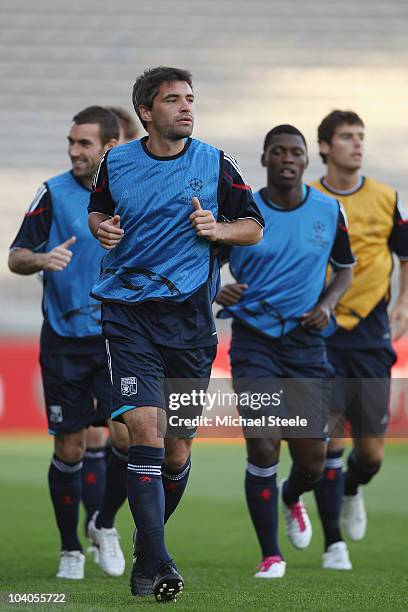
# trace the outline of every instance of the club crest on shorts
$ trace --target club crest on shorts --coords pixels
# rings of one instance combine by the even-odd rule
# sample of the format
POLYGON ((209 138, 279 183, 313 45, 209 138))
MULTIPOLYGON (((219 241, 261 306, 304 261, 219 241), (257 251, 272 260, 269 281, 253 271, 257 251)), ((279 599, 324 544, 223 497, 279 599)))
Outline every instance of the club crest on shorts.
POLYGON ((50 422, 55 423, 60 423, 63 421, 62 408, 60 405, 50 405, 49 408, 49 418, 50 422))
POLYGON ((137 394, 137 378, 135 377, 127 377, 125 378, 121 378, 121 394, 125 396, 129 396, 132 395, 137 394))

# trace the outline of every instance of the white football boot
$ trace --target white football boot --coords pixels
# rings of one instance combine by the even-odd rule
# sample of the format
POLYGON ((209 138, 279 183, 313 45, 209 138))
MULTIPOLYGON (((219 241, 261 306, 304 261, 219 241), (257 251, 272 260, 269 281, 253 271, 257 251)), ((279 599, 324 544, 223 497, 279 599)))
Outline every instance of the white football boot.
POLYGON ((341 527, 349 539, 356 541, 363 539, 365 535, 367 526, 367 515, 362 492, 359 488, 356 495, 343 495, 342 502, 340 520, 341 527))
POLYGON ((93 544, 93 545, 88 546, 87 551, 86 549, 87 554, 91 555, 93 557, 93 561, 97 564, 99 564, 99 551, 98 547, 93 544))
POLYGON ((84 578, 84 573, 85 557, 81 551, 68 551, 62 550, 61 554, 58 572, 56 575, 57 578, 63 578, 67 579, 80 580, 84 578))
POLYGON ((256 578, 266 579, 281 578, 284 576, 286 568, 286 562, 279 556, 271 556, 269 557, 265 557, 258 567, 257 569, 260 570, 253 576, 256 578))
POLYGON ((324 569, 345 570, 352 570, 352 565, 349 557, 348 548, 344 541, 339 541, 328 546, 327 551, 323 555, 322 562, 322 566, 324 569))
POLYGON ((286 525, 287 536, 295 548, 299 549, 303 549, 309 546, 312 536, 312 526, 305 506, 301 497, 297 503, 290 506, 286 505, 283 499, 283 487, 286 480, 280 482, 280 494, 286 525))
POLYGON ((88 528, 88 533, 90 538, 98 548, 99 552, 99 558, 98 562, 102 570, 108 575, 112 577, 117 577, 123 575, 125 568, 125 559, 119 543, 119 534, 115 528, 96 528, 95 522, 98 513, 96 512, 89 523, 88 528))

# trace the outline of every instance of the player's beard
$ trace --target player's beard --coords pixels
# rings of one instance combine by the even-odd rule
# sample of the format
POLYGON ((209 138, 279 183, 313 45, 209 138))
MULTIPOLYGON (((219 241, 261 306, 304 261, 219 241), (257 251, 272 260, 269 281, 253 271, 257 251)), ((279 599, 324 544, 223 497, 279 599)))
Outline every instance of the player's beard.
POLYGON ((186 125, 182 125, 175 123, 167 128, 165 131, 164 137, 169 140, 174 141, 182 140, 182 139, 190 137, 193 131, 193 123, 186 125))
POLYGON ((76 167, 74 163, 72 165, 72 171, 75 177, 84 181, 88 181, 93 178, 99 166, 89 160, 87 160, 80 164, 82 165, 76 167))

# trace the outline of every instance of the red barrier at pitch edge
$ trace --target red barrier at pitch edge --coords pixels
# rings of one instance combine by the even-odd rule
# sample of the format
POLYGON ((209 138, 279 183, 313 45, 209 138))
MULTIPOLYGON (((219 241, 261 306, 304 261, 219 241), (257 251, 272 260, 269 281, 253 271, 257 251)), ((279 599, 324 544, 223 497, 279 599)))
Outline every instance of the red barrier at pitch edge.
MULTIPOLYGON (((38 339, 2 338, 0 342, 0 432, 19 431, 24 433, 48 431, 44 409, 40 369, 38 361, 38 339)), ((408 406, 407 385, 399 383, 399 379, 408 378, 408 339, 404 338, 395 345, 398 356, 398 360, 393 370, 393 379, 390 410, 391 416, 388 432, 390 436, 408 436, 408 406)), ((213 378, 219 378, 229 377, 230 373, 228 356, 229 340, 225 337, 220 340, 217 357, 213 369, 213 378)))

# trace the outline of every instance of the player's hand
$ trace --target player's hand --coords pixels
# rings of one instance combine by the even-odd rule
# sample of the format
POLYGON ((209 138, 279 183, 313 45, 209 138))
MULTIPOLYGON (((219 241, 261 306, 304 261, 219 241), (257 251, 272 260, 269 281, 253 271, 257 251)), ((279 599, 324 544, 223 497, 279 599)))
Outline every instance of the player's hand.
POLYGON ((393 341, 395 341, 402 337, 404 334, 408 332, 408 304, 406 300, 397 300, 393 309, 390 316, 390 323, 392 338, 393 341))
POLYGON ((124 234, 124 230, 120 228, 120 215, 116 215, 110 219, 105 220, 101 222, 99 226, 96 234, 99 241, 102 247, 109 250, 117 246, 117 245, 122 239, 124 234))
POLYGON ((249 287, 245 284, 233 283, 224 285, 217 294, 215 299, 216 303, 226 307, 231 306, 239 302, 242 297, 243 291, 249 287))
POLYGON ((202 237, 211 242, 218 240, 218 225, 211 211, 202 209, 200 202, 197 197, 193 197, 192 200, 194 211, 189 217, 190 222, 195 229, 198 236, 202 237))
POLYGON ((52 272, 61 271, 65 269, 70 262, 73 254, 69 247, 76 242, 76 238, 77 237, 73 236, 54 248, 46 254, 45 261, 45 265, 43 266, 43 270, 48 272, 52 272))
POLYGON ((319 303, 312 310, 303 314, 301 320, 301 325, 306 328, 314 328, 322 330, 327 326, 330 320, 331 312, 331 308, 323 303, 319 303))

